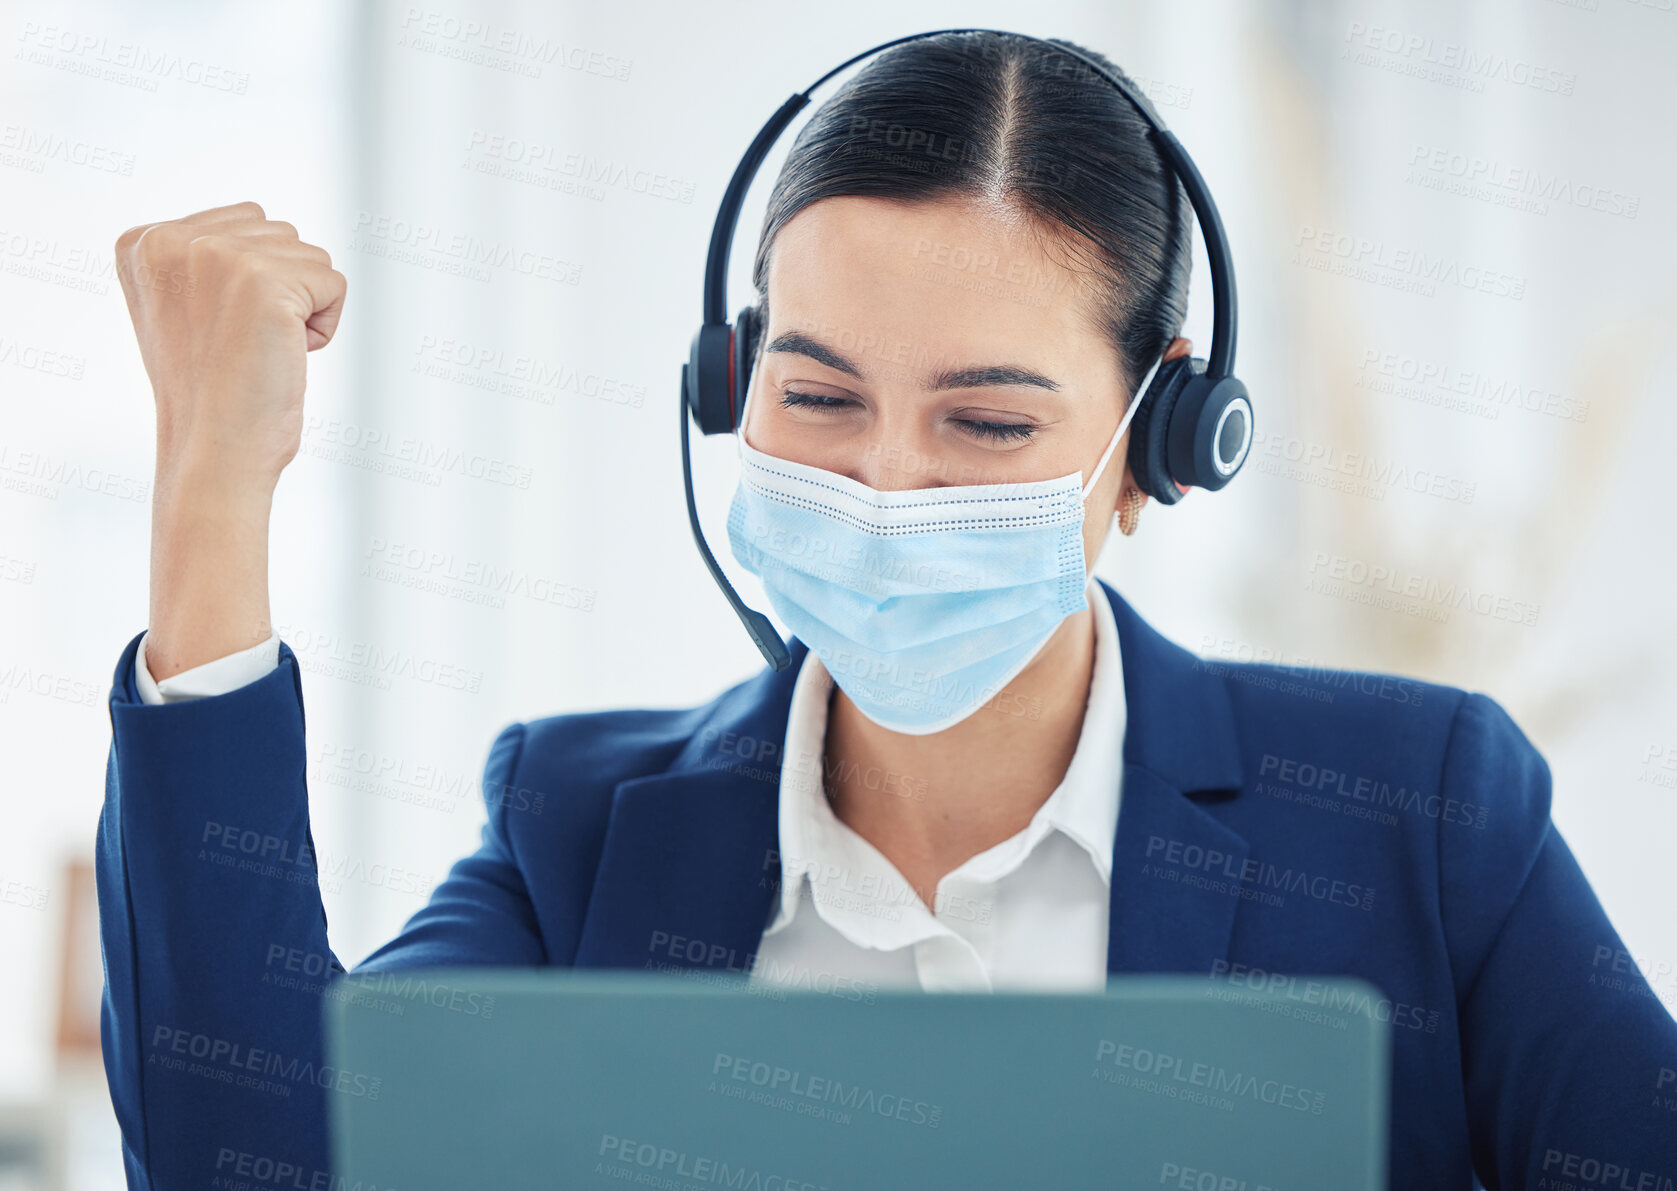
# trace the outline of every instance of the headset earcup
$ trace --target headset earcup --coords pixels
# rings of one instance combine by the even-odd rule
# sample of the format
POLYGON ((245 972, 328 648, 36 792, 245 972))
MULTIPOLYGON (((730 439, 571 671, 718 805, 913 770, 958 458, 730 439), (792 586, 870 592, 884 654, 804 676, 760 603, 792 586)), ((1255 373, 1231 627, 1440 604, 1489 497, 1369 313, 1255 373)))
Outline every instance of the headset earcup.
POLYGON ((683 373, 687 404, 701 432, 707 435, 726 432, 732 429, 729 407, 731 358, 731 328, 726 324, 707 324, 698 327, 691 342, 689 361, 683 373))
POLYGON ((732 396, 731 404, 732 424, 729 429, 736 430, 744 423, 746 397, 749 393, 751 372, 756 355, 761 328, 757 307, 749 304, 741 309, 734 320, 731 342, 733 355, 731 372, 732 396))
POLYGON ((1216 380, 1203 374, 1192 376, 1179 393, 1171 418, 1168 447, 1168 460, 1170 475, 1186 484, 1212 491, 1222 489, 1242 466, 1252 441, 1252 410, 1247 390, 1240 380, 1230 375, 1216 380))
POLYGON ((1183 497, 1172 478, 1169 462, 1169 430, 1173 411, 1184 388, 1192 377, 1204 372, 1204 361, 1188 357, 1178 357, 1159 366, 1129 427, 1128 461, 1134 481, 1143 493, 1166 505, 1177 503, 1183 497))

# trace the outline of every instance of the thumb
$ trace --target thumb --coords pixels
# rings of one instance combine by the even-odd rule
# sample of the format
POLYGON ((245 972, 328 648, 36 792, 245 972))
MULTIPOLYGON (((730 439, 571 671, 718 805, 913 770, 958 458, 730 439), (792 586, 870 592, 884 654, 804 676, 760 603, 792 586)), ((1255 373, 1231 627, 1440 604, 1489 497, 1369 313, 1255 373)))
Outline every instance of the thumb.
POLYGON ((348 285, 342 274, 326 269, 323 276, 308 278, 308 290, 314 311, 305 319, 307 350, 314 351, 326 345, 334 337, 341 318, 348 285))

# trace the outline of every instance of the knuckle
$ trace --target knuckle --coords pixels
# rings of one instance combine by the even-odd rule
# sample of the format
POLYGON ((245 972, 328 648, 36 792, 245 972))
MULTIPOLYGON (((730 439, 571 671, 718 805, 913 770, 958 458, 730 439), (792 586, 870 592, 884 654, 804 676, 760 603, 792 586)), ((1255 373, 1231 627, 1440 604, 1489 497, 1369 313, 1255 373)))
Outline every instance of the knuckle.
POLYGON ((267 275, 271 270, 272 260, 262 253, 253 251, 235 251, 228 254, 227 266, 235 275, 245 278, 257 278, 267 275))
POLYGON ((186 255, 196 259, 204 259, 217 257, 225 251, 229 238, 217 233, 207 232, 192 236, 185 244, 186 255))

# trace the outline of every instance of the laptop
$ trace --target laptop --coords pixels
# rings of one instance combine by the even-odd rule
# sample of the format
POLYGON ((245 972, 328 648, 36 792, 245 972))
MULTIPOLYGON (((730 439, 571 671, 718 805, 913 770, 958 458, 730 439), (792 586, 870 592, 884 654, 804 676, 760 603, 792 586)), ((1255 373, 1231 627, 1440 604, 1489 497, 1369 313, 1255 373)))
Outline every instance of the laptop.
POLYGON ((337 1185, 399 1190, 652 1187, 680 1191, 868 1191, 887 1188, 1190 1188, 1196 1191, 1358 1191, 1386 1187, 1390 1035, 1374 1010, 1383 995, 1366 981, 1333 977, 1264 992, 1216 978, 1157 975, 1114 976, 1103 993, 925 993, 835 982, 828 991, 755 986, 738 973, 458 968, 403 971, 337 979, 325 1000, 327 1059, 341 1074, 327 1094, 337 1185))

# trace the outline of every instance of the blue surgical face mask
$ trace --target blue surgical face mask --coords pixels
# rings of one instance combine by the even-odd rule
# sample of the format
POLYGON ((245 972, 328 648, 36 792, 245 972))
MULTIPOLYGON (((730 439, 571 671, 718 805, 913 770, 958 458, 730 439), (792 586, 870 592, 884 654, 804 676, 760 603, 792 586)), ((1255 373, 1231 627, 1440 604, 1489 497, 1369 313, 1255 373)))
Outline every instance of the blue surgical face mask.
POLYGON ((934 734, 966 718, 994 698, 1030 662, 1067 617, 1089 606, 1082 530, 1085 502, 1141 401, 1133 399, 1085 485, 1078 470, 1052 480, 880 491, 834 472, 761 453, 736 433, 742 474, 729 512, 728 533, 735 559, 761 579, 777 616, 816 654, 839 687, 869 719, 890 730, 911 735, 934 734))

